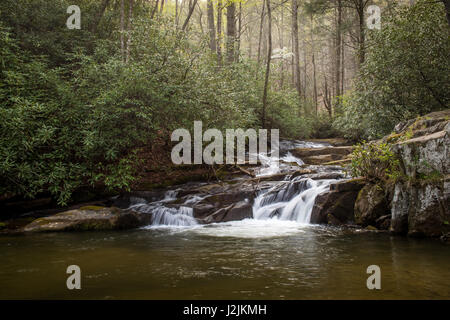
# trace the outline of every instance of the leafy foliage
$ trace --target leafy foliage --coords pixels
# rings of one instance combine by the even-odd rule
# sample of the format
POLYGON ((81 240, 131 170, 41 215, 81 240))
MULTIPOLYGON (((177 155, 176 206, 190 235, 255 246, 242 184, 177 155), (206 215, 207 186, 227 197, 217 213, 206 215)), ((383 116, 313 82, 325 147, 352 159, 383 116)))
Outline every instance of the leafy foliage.
POLYGON ((412 7, 401 7, 392 14, 383 13, 383 23, 380 31, 370 30, 369 49, 366 61, 362 67, 356 82, 355 90, 344 98, 343 107, 334 125, 346 133, 348 137, 355 138, 365 137, 371 139, 379 137, 389 133, 398 122, 434 111, 449 108, 450 100, 450 42, 448 26, 445 16, 445 10, 442 3, 434 1, 420 0, 412 7))
POLYGON ((352 177, 364 177, 372 181, 385 181, 389 179, 393 179, 395 180, 399 178, 401 174, 400 167, 400 162, 392 150, 392 146, 387 143, 366 143, 364 142, 355 146, 351 158, 352 159, 350 168, 352 177))
MULTIPOLYGON (((262 90, 261 70, 256 63, 244 60, 228 66, 218 66, 216 57, 208 49, 205 42, 194 43, 186 37, 186 33, 173 27, 171 21, 162 17, 150 20, 147 6, 136 2, 132 31, 127 31, 127 36, 132 38, 129 62, 125 62, 120 50, 119 15, 114 9, 104 14, 110 28, 100 25, 95 33, 91 31, 100 3, 84 0, 74 1, 83 7, 83 29, 69 31, 65 26, 67 1, 53 0, 20 1, 5 0, 0 17, 0 194, 13 194, 31 197, 44 193, 53 195, 60 204, 66 204, 75 190, 87 186, 98 186, 113 189, 128 189, 137 175, 138 149, 149 147, 156 138, 165 139, 168 146, 171 131, 181 127, 192 129, 194 120, 203 121, 205 126, 221 129, 259 127, 262 90)), ((296 122, 293 109, 297 110, 298 100, 270 92, 272 112, 268 120, 281 128, 287 136, 308 130, 308 124, 296 122)))

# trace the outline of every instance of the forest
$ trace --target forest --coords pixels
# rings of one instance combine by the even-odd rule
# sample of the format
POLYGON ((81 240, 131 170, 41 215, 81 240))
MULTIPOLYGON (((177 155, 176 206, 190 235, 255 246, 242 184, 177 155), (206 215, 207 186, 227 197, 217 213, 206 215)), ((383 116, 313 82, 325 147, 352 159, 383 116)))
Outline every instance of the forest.
MULTIPOLYGON (((450 0, 0 0, 0 302, 7 299, 4 310, 11 309, 11 300, 59 300, 40 309, 60 317, 70 309, 71 314, 93 315, 81 305, 60 300, 157 300, 140 302, 142 313, 153 317, 160 312, 168 319, 198 319, 202 316, 227 319, 231 316, 259 319, 288 319, 308 307, 304 300, 415 300, 414 304, 398 305, 399 312, 425 310, 416 300, 450 299, 450 0), (57 304, 65 309, 57 313, 57 304)), ((313 303, 311 312, 355 314, 340 301, 331 305, 313 303)), ((115 301, 93 308, 102 314, 136 311, 137 303, 126 307, 115 301)), ((20 311, 36 314, 36 302, 21 306, 20 311)))
POLYGON ((448 109, 450 97, 450 5, 449 1, 340 0, 64 0, 3 0, 0 9, 0 192, 2 199, 20 196, 28 198, 49 194, 61 205, 68 203, 76 189, 97 185, 113 190, 128 190, 139 175, 148 154, 170 156, 170 133, 177 128, 192 130, 194 121, 203 121, 205 128, 257 128, 279 129, 281 138, 292 139, 343 137, 353 142, 377 139, 391 132, 398 122, 436 111, 448 109), (67 10, 72 4, 80 8, 79 28, 69 28, 71 13, 67 10))

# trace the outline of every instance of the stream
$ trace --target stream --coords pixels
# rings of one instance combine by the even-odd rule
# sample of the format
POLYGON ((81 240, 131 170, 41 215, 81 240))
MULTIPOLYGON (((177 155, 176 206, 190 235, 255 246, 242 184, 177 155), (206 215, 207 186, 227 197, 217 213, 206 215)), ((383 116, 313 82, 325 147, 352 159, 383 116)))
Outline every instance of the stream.
MULTIPOLYGON (((194 208, 204 205, 207 194, 195 192, 208 184, 188 184, 165 190, 158 199, 149 200, 136 196, 129 199, 128 207, 141 212, 152 214, 152 224, 135 230, 108 232, 48 233, 21 236, 7 235, 0 237, 0 299, 321 299, 450 299, 450 253, 448 245, 429 239, 414 239, 356 229, 338 228, 308 224, 316 195, 327 190, 331 183, 346 176, 339 167, 315 168, 327 178, 292 176, 293 166, 303 164, 302 160, 293 156, 289 150, 299 147, 320 147, 324 145, 300 141, 280 141, 280 159, 264 156, 261 167, 254 168, 257 178, 285 172, 285 177, 276 181, 267 181, 257 190, 254 198, 243 199, 251 206, 253 218, 236 221, 204 224, 193 216, 194 208), (80 266, 82 274, 82 290, 67 290, 66 285, 66 267, 73 264, 80 266), (381 269, 381 290, 368 290, 366 286, 367 275, 366 270, 369 265, 378 265, 381 269)), ((245 178, 239 178, 237 183, 246 182, 245 178)))

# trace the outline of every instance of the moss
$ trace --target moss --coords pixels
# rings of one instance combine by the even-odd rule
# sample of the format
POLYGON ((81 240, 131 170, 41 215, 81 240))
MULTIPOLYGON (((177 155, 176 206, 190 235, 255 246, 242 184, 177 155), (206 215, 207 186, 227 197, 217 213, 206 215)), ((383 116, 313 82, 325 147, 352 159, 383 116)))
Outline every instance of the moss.
POLYGON ((91 205, 89 206, 85 206, 78 208, 81 210, 85 210, 98 211, 104 209, 104 207, 100 206, 91 205))

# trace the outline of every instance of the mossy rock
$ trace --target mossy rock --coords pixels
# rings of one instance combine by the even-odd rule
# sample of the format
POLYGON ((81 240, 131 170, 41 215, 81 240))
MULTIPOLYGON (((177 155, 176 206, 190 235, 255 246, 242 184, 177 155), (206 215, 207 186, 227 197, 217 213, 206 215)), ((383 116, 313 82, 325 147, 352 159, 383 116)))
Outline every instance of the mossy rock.
POLYGON ((83 210, 98 211, 103 209, 106 207, 91 205, 87 205, 89 206, 84 206, 79 208, 79 210, 83 210))

